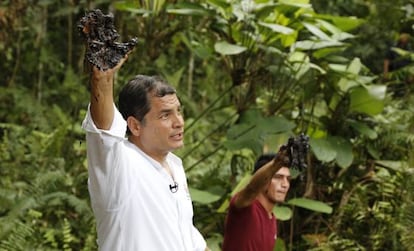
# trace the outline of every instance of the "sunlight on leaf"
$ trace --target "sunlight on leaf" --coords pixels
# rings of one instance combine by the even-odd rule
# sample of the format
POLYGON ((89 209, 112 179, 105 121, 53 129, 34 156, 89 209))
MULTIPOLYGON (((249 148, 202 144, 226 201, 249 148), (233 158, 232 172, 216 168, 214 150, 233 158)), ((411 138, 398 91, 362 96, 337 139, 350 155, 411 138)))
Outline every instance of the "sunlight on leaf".
POLYGON ((293 215, 292 211, 289 207, 283 206, 275 206, 273 209, 273 213, 274 213, 277 219, 277 220, 284 221, 291 219, 292 215, 293 215))
POLYGON ((348 123, 356 130, 363 135, 364 135, 371 139, 374 139, 378 137, 378 135, 376 131, 370 128, 365 124, 364 123, 352 120, 348 120, 348 123))
POLYGON ((258 24, 262 26, 266 27, 277 33, 279 33, 287 35, 293 34, 296 31, 288 27, 281 25, 268 23, 260 22, 258 24))
POLYGON ((234 55, 239 54, 247 50, 247 48, 242 46, 231 44, 230 44, 226 42, 217 42, 214 47, 216 52, 217 52, 223 55, 234 55))
POLYGON ((339 137, 334 137, 330 136, 328 139, 330 142, 332 147, 335 149, 336 153, 336 158, 335 158, 338 165, 343 168, 349 167, 352 163, 353 161, 353 157, 352 146, 350 142, 343 138, 339 137))
POLYGON ((311 149, 315 155, 318 160, 326 162, 329 162, 334 160, 337 154, 334 148, 328 140, 323 138, 319 139, 312 139, 311 137, 310 141, 311 149))
POLYGON ((209 204, 215 202, 220 199, 220 196, 209 192, 205 190, 201 190, 194 188, 190 187, 189 190, 193 201, 196 202, 203 204, 209 204))
POLYGON ((295 198, 288 201, 287 204, 296 206, 307 209, 313 211, 322 213, 331 214, 333 210, 332 207, 325 203, 320 201, 304 198, 295 198))
POLYGON ((365 113, 369 115, 374 115, 378 114, 382 112, 384 107, 384 101, 386 90, 386 86, 370 86, 365 88, 361 87, 353 88, 351 92, 351 102, 350 109, 353 111, 365 113))

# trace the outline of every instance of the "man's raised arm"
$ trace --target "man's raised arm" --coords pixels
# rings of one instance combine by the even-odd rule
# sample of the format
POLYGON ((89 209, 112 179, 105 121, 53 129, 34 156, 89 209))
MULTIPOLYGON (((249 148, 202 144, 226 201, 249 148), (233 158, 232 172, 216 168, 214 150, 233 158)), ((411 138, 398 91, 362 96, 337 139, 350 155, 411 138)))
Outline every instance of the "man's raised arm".
POLYGON ((113 86, 114 82, 114 76, 116 72, 123 64, 137 43, 137 37, 125 43, 115 42, 120 37, 113 25, 113 14, 104 15, 101 10, 97 9, 89 12, 81 18, 78 25, 78 29, 84 40, 86 48, 85 60, 89 65, 91 69, 90 84, 91 95, 90 100, 90 109, 92 118, 97 128, 107 130, 111 127, 114 116, 113 86))
POLYGON ((126 61, 127 56, 121 60, 118 65, 113 68, 105 70, 99 70, 97 67, 93 66, 92 69, 90 81, 90 110, 92 118, 95 124, 98 129, 109 130, 112 124, 114 116, 114 101, 113 94, 114 76, 116 72, 122 65, 126 61))
POLYGON ((234 204, 237 208, 241 208, 249 206, 254 200, 261 190, 268 186, 274 174, 281 168, 288 165, 288 158, 285 150, 280 150, 276 157, 264 165, 255 172, 250 181, 235 197, 234 204))

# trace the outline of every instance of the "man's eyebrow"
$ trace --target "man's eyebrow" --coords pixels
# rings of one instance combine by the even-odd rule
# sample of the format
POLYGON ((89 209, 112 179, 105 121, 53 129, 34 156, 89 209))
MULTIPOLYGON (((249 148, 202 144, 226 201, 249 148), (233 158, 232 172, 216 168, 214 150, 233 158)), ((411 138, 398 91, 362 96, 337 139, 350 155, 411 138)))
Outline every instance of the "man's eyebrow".
POLYGON ((167 108, 169 109, 162 109, 158 112, 161 114, 162 113, 167 113, 172 111, 174 109, 167 108))
POLYGON ((178 106, 174 108, 165 108, 160 110, 159 113, 159 114, 170 113, 175 110, 180 110, 178 111, 182 110, 182 107, 180 106, 178 106))
POLYGON ((291 175, 287 175, 276 173, 275 172, 274 176, 280 176, 289 178, 293 177, 291 175))

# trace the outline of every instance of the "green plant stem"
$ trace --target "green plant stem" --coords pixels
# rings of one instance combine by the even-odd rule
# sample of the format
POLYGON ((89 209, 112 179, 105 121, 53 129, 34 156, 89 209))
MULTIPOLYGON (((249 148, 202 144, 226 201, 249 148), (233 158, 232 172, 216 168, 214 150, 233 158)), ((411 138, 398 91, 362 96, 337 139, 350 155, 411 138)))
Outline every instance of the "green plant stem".
POLYGON ((196 124, 205 114, 213 108, 215 104, 219 101, 232 90, 233 86, 231 86, 220 95, 217 99, 213 101, 211 105, 210 105, 197 117, 194 120, 190 125, 185 128, 186 131, 190 130, 192 126, 196 124))

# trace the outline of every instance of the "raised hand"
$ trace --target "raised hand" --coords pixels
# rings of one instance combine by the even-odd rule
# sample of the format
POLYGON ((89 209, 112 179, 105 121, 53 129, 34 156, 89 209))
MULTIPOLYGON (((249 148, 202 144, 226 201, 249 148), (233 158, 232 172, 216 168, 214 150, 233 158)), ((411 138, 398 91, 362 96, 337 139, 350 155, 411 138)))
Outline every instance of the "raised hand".
POLYGON ((288 167, 296 169, 301 172, 307 167, 306 161, 306 157, 309 149, 309 137, 302 133, 300 135, 295 138, 294 137, 290 137, 287 143, 287 144, 281 146, 280 151, 283 154, 288 157, 288 167))
POLYGON ((133 38, 129 41, 125 43, 116 42, 120 35, 117 32, 113 23, 113 14, 104 15, 101 10, 96 9, 89 12, 79 20, 78 29, 85 41, 86 45, 86 56, 85 58, 88 62, 102 71, 114 68, 119 65, 119 62, 124 59, 129 52, 131 52, 137 43, 137 38, 133 38))

